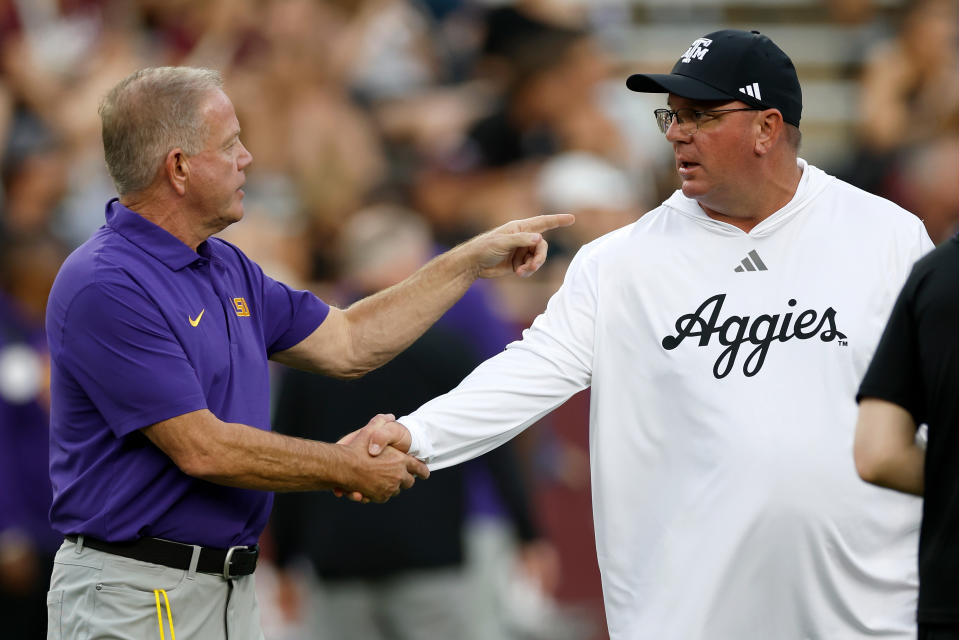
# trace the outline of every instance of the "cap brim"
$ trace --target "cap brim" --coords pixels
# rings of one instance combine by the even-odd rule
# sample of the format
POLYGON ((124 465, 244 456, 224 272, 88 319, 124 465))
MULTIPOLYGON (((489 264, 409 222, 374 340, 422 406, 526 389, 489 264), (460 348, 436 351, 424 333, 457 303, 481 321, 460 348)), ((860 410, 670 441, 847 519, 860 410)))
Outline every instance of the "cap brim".
POLYGON ((703 101, 737 99, 737 97, 721 91, 699 80, 678 74, 635 74, 628 77, 626 84, 628 88, 636 92, 653 93, 671 93, 684 98, 703 101))

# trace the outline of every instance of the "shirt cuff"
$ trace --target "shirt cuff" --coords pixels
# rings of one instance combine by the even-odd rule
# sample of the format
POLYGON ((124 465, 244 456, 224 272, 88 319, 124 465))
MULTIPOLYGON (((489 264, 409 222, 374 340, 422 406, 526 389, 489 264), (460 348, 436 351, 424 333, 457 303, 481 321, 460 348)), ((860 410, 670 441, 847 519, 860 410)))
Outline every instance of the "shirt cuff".
POLYGON ((411 445, 408 454, 429 464, 433 456, 433 448, 428 438, 424 435, 425 427, 416 420, 410 416, 404 416, 396 421, 404 426, 409 432, 411 437, 411 445))

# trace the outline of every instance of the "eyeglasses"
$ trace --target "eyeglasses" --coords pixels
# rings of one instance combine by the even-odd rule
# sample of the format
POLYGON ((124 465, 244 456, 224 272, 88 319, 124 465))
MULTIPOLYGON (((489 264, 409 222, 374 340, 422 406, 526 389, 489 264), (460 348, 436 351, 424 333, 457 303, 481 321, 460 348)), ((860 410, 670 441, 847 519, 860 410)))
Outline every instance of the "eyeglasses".
POLYGON ((727 109, 695 110, 691 108, 684 108, 673 110, 663 108, 654 110, 654 115, 661 133, 666 134, 674 118, 681 132, 686 135, 690 135, 696 132, 703 123, 720 116, 716 114, 744 111, 752 111, 763 110, 758 108, 735 108, 727 109))

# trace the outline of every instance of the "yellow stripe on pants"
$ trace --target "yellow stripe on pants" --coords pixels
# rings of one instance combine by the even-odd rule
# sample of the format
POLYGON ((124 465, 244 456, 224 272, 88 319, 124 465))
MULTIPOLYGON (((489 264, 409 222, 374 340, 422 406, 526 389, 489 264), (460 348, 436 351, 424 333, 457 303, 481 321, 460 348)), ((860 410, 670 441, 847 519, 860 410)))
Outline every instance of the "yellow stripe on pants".
POLYGON ((161 608, 159 596, 159 590, 154 590, 156 605, 158 621, 160 640, 164 640, 164 630, 162 618, 161 608))
POLYGON ((167 616, 169 623, 171 635, 171 640, 176 640, 172 617, 172 612, 166 591, 161 589, 162 590, 154 590, 157 611, 158 623, 160 635, 160 640, 165 640, 164 629, 161 608, 159 594, 162 592, 167 613, 167 616))

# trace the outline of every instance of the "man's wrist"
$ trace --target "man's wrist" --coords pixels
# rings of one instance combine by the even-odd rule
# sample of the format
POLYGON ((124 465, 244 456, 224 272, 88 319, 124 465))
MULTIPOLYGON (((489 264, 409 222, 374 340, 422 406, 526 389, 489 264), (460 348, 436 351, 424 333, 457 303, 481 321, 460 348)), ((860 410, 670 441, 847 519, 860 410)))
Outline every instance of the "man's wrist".
POLYGON ((356 479, 363 473, 361 457, 348 445, 332 445, 337 460, 333 467, 336 471, 330 479, 331 483, 334 488, 351 489, 355 486, 356 479))
POLYGON ((480 263, 479 256, 475 255, 476 251, 476 238, 474 237, 458 245, 443 255, 452 262, 451 268, 456 274, 468 279, 469 284, 480 278, 483 267, 480 263))
POLYGON ((410 445, 407 453, 411 456, 419 459, 428 462, 432 454, 432 449, 422 436, 417 434, 420 430, 419 425, 410 416, 405 416, 396 421, 397 423, 404 427, 409 435, 410 445))

